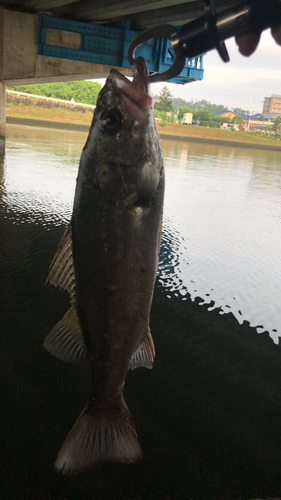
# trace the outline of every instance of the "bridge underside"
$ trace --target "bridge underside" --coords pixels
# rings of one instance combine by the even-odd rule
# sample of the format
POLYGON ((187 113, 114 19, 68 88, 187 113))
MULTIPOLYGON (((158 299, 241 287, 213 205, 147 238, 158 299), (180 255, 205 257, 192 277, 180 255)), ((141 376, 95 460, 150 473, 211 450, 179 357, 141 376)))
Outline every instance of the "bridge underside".
MULTIPOLYGON (((34 14, 30 14, 4 9, 0 7, 0 135, 5 134, 5 124, 6 120, 5 113, 5 88, 6 84, 13 85, 79 80, 95 78, 107 78, 111 66, 104 64, 94 63, 51 56, 38 54, 38 15, 34 14)), ((61 32, 61 34, 57 34, 64 45, 72 47, 73 37, 71 33, 61 32)), ((130 69, 119 67, 117 69, 127 75, 131 74, 130 69)))
MULTIPOLYGON (((110 67, 115 67, 128 76, 132 72, 122 64, 107 63, 92 59, 92 63, 84 60, 67 59, 63 56, 59 57, 54 57, 52 52, 47 53, 46 49, 38 54, 38 19, 43 15, 52 19, 56 17, 64 20, 81 21, 105 27, 122 20, 129 21, 131 30, 141 31, 159 24, 166 23, 181 25, 196 18, 204 13, 204 5, 203 0, 58 0, 0 0, 0 135, 5 129, 5 84, 43 83, 59 81, 98 78, 108 77, 110 67)), ((56 37, 56 45, 75 49, 77 42, 74 35, 58 30, 56 37)), ((196 67, 191 64, 186 68, 188 81, 203 77, 198 75, 202 69, 200 63, 196 67)), ((216 0, 217 11, 239 2, 236 0, 216 0)))
MULTIPOLYGON (((47 13, 56 17, 80 21, 104 24, 122 20, 129 20, 132 29, 140 31, 159 24, 167 23, 175 25, 180 25, 201 16, 204 12, 204 4, 203 0, 0 0, 0 5, 7 8, 28 13, 47 13)), ((218 12, 223 8, 239 3, 239 0, 215 0, 215 5, 218 12)))

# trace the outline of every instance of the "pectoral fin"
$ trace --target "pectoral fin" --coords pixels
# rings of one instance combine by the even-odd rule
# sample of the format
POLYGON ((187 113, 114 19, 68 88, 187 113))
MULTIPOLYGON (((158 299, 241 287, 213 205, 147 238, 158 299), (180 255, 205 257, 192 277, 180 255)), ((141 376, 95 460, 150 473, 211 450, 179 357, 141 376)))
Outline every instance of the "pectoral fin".
POLYGON ((145 367, 152 370, 155 354, 155 350, 153 340, 151 334, 149 326, 147 332, 145 336, 134 355, 132 357, 130 361, 128 369, 132 370, 138 367, 145 367))
POLYGON ((83 338, 75 307, 72 307, 64 316, 60 322, 56 324, 54 328, 50 331, 45 340, 44 346, 51 354, 64 361, 74 363, 79 363, 90 358, 89 352, 83 338))

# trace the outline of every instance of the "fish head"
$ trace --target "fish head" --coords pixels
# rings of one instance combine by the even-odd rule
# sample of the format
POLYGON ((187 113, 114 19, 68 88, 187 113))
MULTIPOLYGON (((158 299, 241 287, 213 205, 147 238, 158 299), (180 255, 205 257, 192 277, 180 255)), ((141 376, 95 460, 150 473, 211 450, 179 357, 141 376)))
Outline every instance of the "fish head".
POLYGON ((113 199, 116 204, 123 203, 128 207, 147 205, 156 191, 163 166, 159 137, 155 124, 152 99, 148 79, 148 74, 144 58, 138 58, 133 67, 133 80, 131 81, 115 69, 111 70, 106 82, 99 95, 88 139, 82 153, 81 162, 85 164, 87 173, 103 193, 113 199))

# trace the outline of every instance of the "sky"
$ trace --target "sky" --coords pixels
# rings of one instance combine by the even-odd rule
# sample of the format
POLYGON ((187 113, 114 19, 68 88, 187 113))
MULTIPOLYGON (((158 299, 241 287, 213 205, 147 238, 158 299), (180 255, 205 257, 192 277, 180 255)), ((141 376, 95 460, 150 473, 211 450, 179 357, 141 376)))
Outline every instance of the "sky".
MULTIPOLYGON (((263 104, 264 97, 274 94, 281 95, 281 47, 276 44, 271 35, 269 29, 263 33, 258 47, 253 55, 248 58, 242 56, 239 52, 236 44, 234 38, 227 40, 226 43, 230 58, 230 62, 226 63, 222 62, 216 50, 210 51, 204 58, 204 75, 203 80, 182 85, 173 84, 166 82, 152 84, 152 94, 159 94, 164 85, 168 87, 174 97, 180 97, 188 101, 192 99, 199 101, 203 99, 215 104, 221 104, 231 109, 237 107, 247 110, 251 113, 261 113, 263 104)), ((105 80, 94 80, 99 82, 103 85, 105 80)))
MULTIPOLYGON (((165 83, 174 97, 180 97, 188 101, 192 99, 199 101, 203 99, 215 104, 222 104, 229 108, 239 107, 250 112, 262 112, 262 109, 264 97, 274 94, 281 94, 281 47, 276 44, 271 35, 269 29, 263 33, 258 47, 253 55, 248 58, 241 55, 235 42, 234 38, 227 40, 226 43, 230 58, 230 62, 226 63, 222 62, 216 50, 210 51, 204 58, 204 76, 202 81, 193 82, 185 85, 180 85, 165 83)), ((164 85, 156 83, 152 85, 152 94, 158 94, 164 85)))

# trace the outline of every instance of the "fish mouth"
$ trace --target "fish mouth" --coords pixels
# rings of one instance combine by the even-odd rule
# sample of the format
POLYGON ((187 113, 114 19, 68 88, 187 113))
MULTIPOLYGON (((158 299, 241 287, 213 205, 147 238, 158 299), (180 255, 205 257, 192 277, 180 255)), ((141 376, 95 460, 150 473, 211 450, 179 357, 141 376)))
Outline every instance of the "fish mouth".
POLYGON ((112 88, 122 96, 125 106, 131 120, 134 121, 143 122, 150 110, 152 105, 152 99, 150 95, 150 88, 148 78, 148 72, 144 58, 138 56, 132 68, 133 74, 133 80, 131 81, 118 71, 114 69, 110 69, 110 75, 107 80, 112 84, 112 88))

